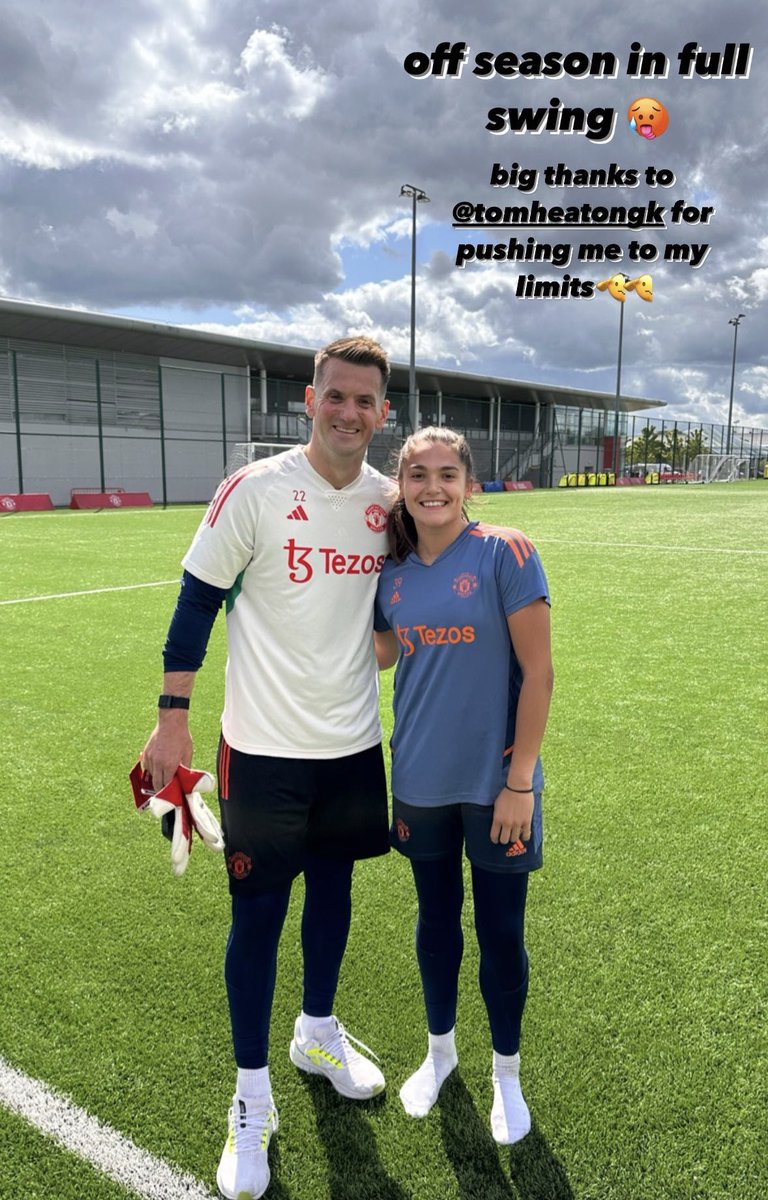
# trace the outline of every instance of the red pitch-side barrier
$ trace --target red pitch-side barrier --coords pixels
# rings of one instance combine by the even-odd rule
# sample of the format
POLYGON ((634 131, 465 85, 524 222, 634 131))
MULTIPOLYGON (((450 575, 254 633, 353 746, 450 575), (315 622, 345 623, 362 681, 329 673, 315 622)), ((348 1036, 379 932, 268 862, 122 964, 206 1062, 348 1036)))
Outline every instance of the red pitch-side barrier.
POLYGON ((533 484, 529 481, 515 481, 517 482, 504 481, 504 491, 524 491, 533 490, 533 484))
POLYGON ((0 493, 0 514, 6 514, 27 511, 46 511, 54 508, 50 495, 42 493, 0 493))
POLYGON ((153 502, 148 492, 90 492, 86 493, 78 493, 72 496, 70 504, 70 509, 104 509, 113 508, 153 506, 153 502))
POLYGON ((643 477, 626 476, 617 478, 616 482, 616 486, 626 486, 645 485, 645 481, 643 477))

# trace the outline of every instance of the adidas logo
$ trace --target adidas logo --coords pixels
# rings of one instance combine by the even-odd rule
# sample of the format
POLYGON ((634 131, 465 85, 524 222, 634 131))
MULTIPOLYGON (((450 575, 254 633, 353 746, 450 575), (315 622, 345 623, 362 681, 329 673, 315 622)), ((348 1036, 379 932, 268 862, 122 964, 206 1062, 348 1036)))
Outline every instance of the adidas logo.
POLYGON ((390 603, 393 604, 400 602, 401 598, 399 591, 395 590, 392 595, 390 599, 390 603))
POLYGON ((303 521, 308 521, 309 519, 307 514, 302 505, 298 505, 292 512, 288 514, 287 519, 303 521))
POLYGON ((510 845, 506 853, 505 857, 515 857, 526 853, 527 849, 521 840, 518 839, 510 845))

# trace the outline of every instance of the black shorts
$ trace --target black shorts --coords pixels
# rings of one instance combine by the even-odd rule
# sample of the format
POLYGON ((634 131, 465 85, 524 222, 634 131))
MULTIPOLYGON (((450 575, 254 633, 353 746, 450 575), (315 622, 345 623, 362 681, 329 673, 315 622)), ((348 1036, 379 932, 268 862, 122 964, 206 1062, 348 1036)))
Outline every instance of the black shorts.
POLYGON ((218 757, 219 792, 226 864, 232 893, 255 894, 283 887, 303 871, 308 854, 348 861, 381 855, 389 851, 386 780, 381 745, 337 759, 297 759, 245 754, 229 746, 221 736, 218 757))
POLYGON ((543 861, 543 841, 541 793, 536 793, 530 841, 517 840, 512 843, 493 843, 490 838, 494 806, 459 803, 434 807, 416 807, 393 798, 393 814, 390 836, 391 845, 406 857, 416 860, 426 860, 461 855, 462 847, 466 846, 466 856, 473 865, 492 872, 505 873, 527 872, 541 868, 543 861))

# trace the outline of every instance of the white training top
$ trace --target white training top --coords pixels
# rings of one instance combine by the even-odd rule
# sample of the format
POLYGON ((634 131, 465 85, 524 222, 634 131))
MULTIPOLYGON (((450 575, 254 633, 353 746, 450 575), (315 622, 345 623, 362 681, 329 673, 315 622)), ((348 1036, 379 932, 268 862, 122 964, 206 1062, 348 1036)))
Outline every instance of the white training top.
POLYGON ((228 661, 222 730, 228 744, 245 753, 280 757, 330 759, 356 753, 377 744, 382 737, 378 709, 378 678, 372 641, 373 599, 387 549, 385 535, 386 516, 392 500, 392 483, 364 462, 358 479, 341 490, 334 489, 310 464, 300 446, 247 466, 221 482, 182 565, 200 580, 227 590, 228 661))

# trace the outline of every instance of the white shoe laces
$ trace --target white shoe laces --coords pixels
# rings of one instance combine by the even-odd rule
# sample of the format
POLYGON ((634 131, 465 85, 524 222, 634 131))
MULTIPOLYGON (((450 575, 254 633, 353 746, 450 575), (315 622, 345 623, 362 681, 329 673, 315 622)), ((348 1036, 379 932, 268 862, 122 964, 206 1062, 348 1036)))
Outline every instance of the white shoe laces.
POLYGON ((234 1137, 234 1144, 237 1154, 257 1151, 265 1151, 268 1143, 268 1135, 274 1124, 275 1112, 273 1103, 270 1099, 267 1108, 256 1107, 254 1102, 247 1103, 239 1099, 237 1111, 234 1107, 230 1110, 234 1137))
MULTIPOLYGON (((330 1039, 322 1044, 323 1051, 339 1059, 343 1062, 346 1061, 345 1051, 351 1049, 348 1043, 353 1042, 379 1063, 380 1059, 373 1050, 360 1040, 349 1033, 341 1023, 337 1021, 337 1027, 330 1039)), ((353 1055, 358 1053, 353 1050, 353 1055)))

